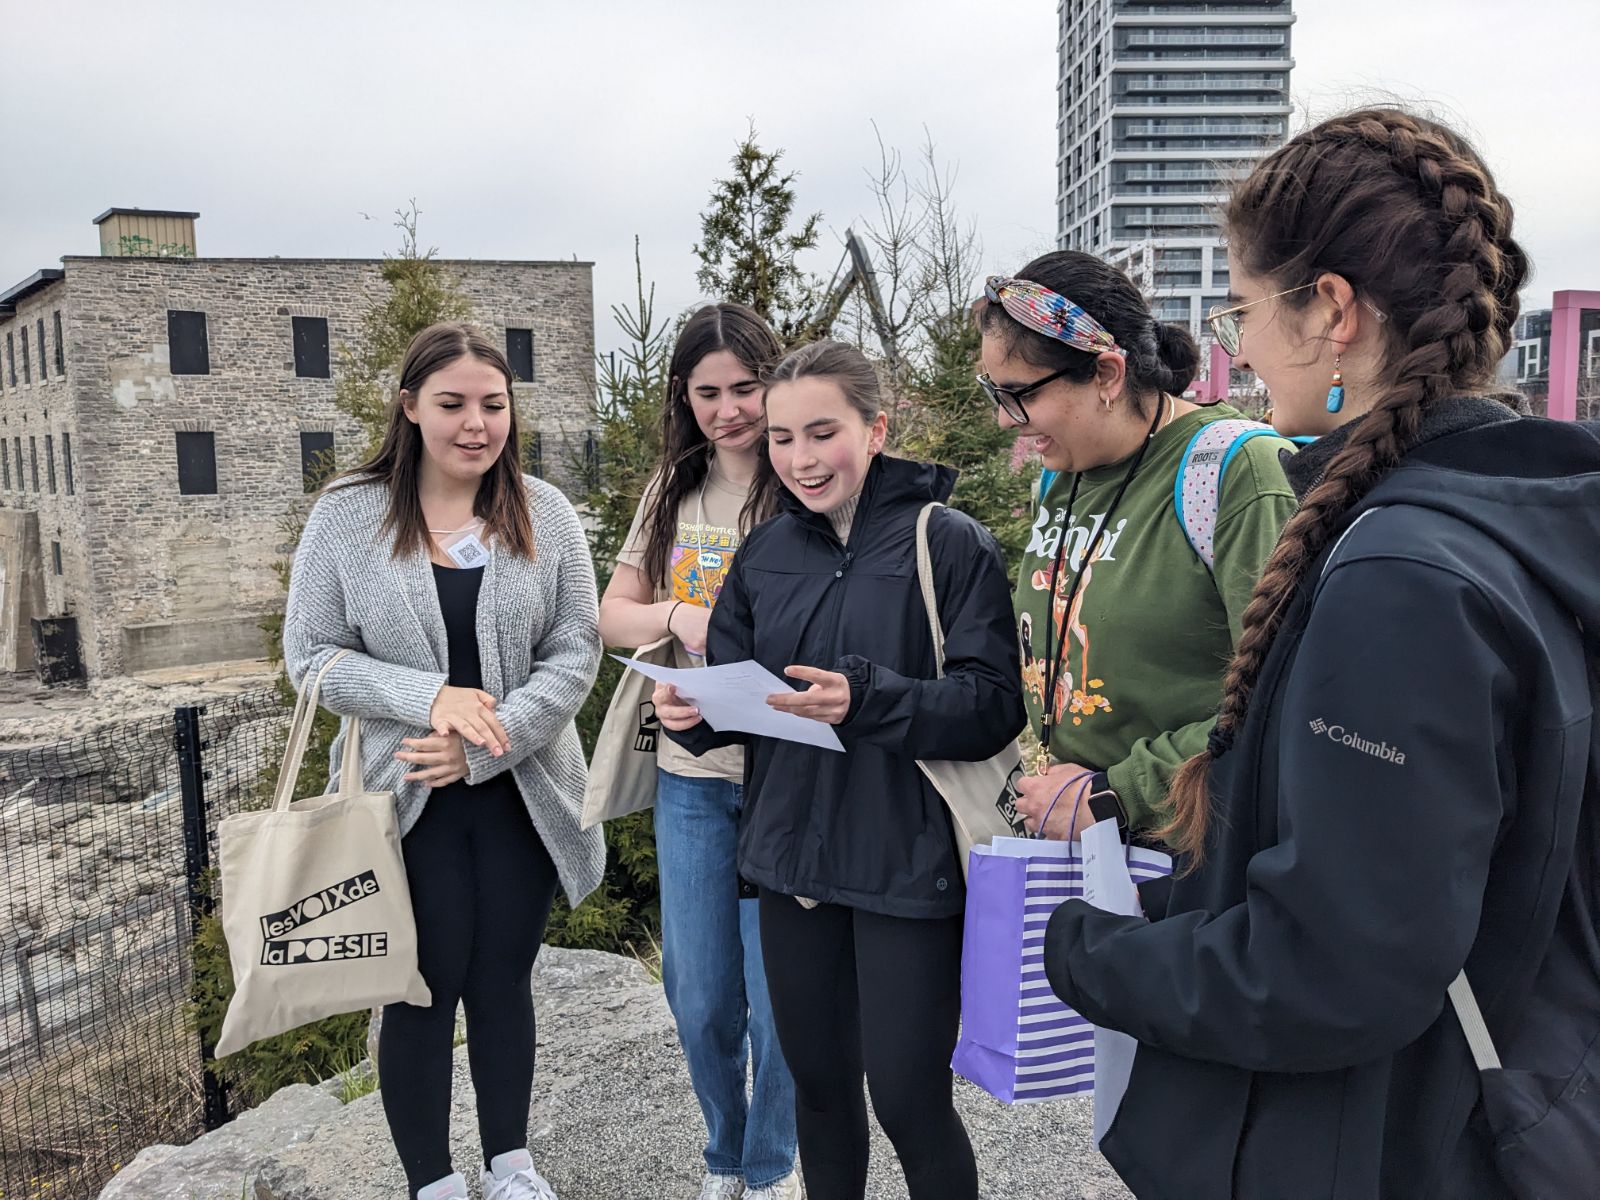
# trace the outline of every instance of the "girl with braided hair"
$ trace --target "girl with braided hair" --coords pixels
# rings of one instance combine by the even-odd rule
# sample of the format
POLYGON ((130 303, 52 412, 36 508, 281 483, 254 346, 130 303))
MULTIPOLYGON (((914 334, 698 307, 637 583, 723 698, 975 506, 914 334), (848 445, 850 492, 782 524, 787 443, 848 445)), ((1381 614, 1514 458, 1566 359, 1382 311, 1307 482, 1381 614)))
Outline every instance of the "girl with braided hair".
POLYGON ((1511 1195, 1488 1127, 1472 1053, 1446 990, 1468 980, 1503 1060, 1552 1102, 1595 1073, 1600 1019, 1596 818, 1581 802, 1600 768, 1589 670, 1600 613, 1592 566, 1600 549, 1600 443, 1581 427, 1519 416, 1489 389, 1515 319, 1528 261, 1512 234, 1512 208, 1471 146, 1447 127, 1391 109, 1369 109, 1316 125, 1262 161, 1235 191, 1226 213, 1235 296, 1210 318, 1222 344, 1269 387, 1277 430, 1320 439, 1286 465, 1300 500, 1245 612, 1213 734, 1172 782, 1173 818, 1162 834, 1185 858, 1164 895, 1141 889, 1149 920, 1112 916, 1073 900, 1050 919, 1046 965, 1055 992, 1097 1024, 1129 1033, 1139 1042, 1129 1087, 1100 1147, 1139 1197, 1495 1197, 1511 1195))

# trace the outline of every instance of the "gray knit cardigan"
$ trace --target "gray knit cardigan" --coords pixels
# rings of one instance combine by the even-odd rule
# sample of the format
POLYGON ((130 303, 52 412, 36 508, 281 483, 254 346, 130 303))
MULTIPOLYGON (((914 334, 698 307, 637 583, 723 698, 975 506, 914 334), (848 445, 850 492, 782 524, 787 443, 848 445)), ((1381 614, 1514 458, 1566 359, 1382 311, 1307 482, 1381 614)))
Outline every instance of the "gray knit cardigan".
MULTIPOLYGON (((573 719, 593 686, 602 649, 598 628, 596 586, 589 549, 577 515, 560 490, 526 476, 536 551, 532 561, 492 548, 481 585, 476 624, 484 689, 499 699, 496 712, 510 740, 510 751, 498 759, 468 742, 469 783, 478 784, 510 769, 569 900, 574 907, 601 882, 606 852, 601 831, 579 829, 587 770, 573 719)), ((312 508, 294 559, 284 625, 284 658, 295 686, 342 647, 356 651, 335 664, 323 682, 322 703, 337 714, 362 717, 362 765, 366 790, 394 792, 402 836, 414 826, 431 794, 426 785, 401 779, 410 766, 392 758, 404 738, 426 735, 432 702, 448 677, 446 630, 427 553, 392 556, 392 537, 379 533, 389 498, 385 484, 363 483, 334 488, 312 508)), ((330 771, 336 779, 345 732, 343 727, 331 751, 330 771)))

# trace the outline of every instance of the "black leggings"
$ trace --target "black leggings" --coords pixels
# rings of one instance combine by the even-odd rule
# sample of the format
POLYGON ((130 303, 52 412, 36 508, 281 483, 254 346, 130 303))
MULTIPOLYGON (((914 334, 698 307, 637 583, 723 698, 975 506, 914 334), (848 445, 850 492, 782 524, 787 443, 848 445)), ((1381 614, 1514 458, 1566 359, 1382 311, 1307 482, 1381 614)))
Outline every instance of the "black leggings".
POLYGON ((861 1200, 865 1193, 869 1143, 862 1077, 865 1072, 875 1114, 900 1159, 911 1200, 977 1200, 976 1162, 966 1130, 954 1107, 950 1064, 959 1026, 962 917, 907 920, 824 903, 808 911, 792 897, 763 890, 760 894, 761 939, 777 1033, 796 1084, 797 1124, 803 1175, 810 1200, 861 1200))
POLYGON ((558 881, 555 869, 513 782, 507 777, 473 789, 457 785, 436 792, 402 843, 418 936, 420 971, 430 990, 433 1004, 425 1008, 402 1003, 385 1006, 380 1036, 379 1073, 384 1110, 412 1193, 452 1172, 449 1137, 454 1030, 458 1002, 465 1006, 469 1054, 484 1160, 526 1146, 534 1061, 535 1023, 529 979, 558 881))

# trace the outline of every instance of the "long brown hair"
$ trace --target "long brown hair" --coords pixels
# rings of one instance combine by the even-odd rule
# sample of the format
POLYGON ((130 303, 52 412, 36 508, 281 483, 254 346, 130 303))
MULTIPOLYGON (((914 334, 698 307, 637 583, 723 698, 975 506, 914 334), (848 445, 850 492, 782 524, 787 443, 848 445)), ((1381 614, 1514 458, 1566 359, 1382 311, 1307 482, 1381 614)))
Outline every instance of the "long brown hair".
MULTIPOLYGON (((669 365, 668 392, 662 413, 663 460, 641 528, 644 534, 643 574, 656 586, 666 579, 669 558, 677 533, 679 508, 683 500, 701 486, 709 473, 712 447, 696 420, 688 394, 688 378, 703 358, 718 351, 728 351, 757 378, 781 355, 781 347, 770 326, 753 310, 741 304, 726 302, 702 307, 688 318, 677 338, 669 365)), ((770 473, 759 468, 739 518, 743 533, 773 513, 776 490, 770 473)), ((758 442, 758 463, 766 462, 765 439, 758 442)))
POLYGON ((383 482, 389 490, 389 505, 381 529, 394 535, 393 555, 397 558, 429 548, 429 536, 418 493, 421 460, 424 450, 420 429, 404 412, 404 396, 418 397, 428 376, 468 355, 495 368, 505 377, 510 433, 498 458, 481 479, 474 503, 474 515, 484 520, 488 532, 502 549, 523 557, 534 557, 534 540, 527 491, 520 469, 520 434, 513 392, 513 375, 504 353, 477 328, 461 323, 437 323, 414 336, 403 360, 381 447, 373 457, 340 477, 333 487, 365 482, 383 482))
MULTIPOLYGON (((1225 215, 1233 255, 1249 272, 1271 281, 1275 291, 1306 286, 1328 272, 1340 276, 1389 318, 1374 407, 1352 423, 1348 438, 1286 526, 1245 611, 1210 746, 1180 769, 1169 790, 1174 815, 1160 835, 1197 865, 1203 857, 1210 815, 1209 770, 1216 754, 1225 753, 1243 723, 1260 671, 1292 597, 1346 515, 1415 445, 1424 412, 1445 400, 1490 389, 1495 368, 1508 348, 1528 267, 1525 253, 1512 236, 1512 207, 1467 139, 1441 124, 1394 109, 1374 107, 1324 122, 1298 136, 1260 163, 1234 191, 1225 215)), ((1281 298, 1293 308, 1308 304, 1310 288, 1281 298)))

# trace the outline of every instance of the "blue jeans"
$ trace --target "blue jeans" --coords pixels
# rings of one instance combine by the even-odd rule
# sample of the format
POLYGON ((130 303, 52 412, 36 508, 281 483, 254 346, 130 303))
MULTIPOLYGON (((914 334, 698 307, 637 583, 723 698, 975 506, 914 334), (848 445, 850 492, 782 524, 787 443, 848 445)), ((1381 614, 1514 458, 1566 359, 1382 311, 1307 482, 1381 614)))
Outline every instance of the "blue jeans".
POLYGON ((704 1158, 711 1173, 742 1176, 751 1190, 768 1186, 794 1171, 797 1146, 794 1084, 777 1041, 761 951, 757 900, 739 900, 736 852, 743 788, 729 781, 683 777, 659 770, 654 822, 660 882, 663 929, 663 981, 693 1085, 709 1134, 704 1158), (746 1062, 753 1062, 753 1086, 746 1098, 746 1062))

